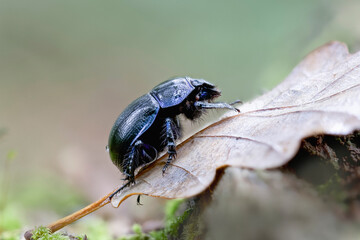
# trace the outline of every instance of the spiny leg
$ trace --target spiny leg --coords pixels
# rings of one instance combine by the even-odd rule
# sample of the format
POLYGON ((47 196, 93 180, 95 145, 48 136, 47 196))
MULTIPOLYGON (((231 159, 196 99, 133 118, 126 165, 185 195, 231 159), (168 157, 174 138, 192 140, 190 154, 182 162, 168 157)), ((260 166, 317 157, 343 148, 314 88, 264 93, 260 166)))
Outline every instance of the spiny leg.
POLYGON ((127 176, 126 176, 125 180, 127 180, 131 183, 135 183, 135 179, 134 174, 136 168, 139 164, 140 151, 142 146, 143 146, 143 142, 140 140, 139 140, 135 142, 135 143, 132 147, 128 156, 126 160, 127 161, 126 164, 127 165, 124 172, 127 176))
MULTIPOLYGON (((119 188, 109 196, 110 201, 114 196, 120 192, 125 188, 131 185, 131 184, 135 184, 135 178, 134 173, 137 167, 141 164, 141 160, 143 160, 139 158, 145 158, 149 160, 154 160, 154 158, 149 155, 145 150, 144 147, 148 149, 148 148, 152 148, 153 152, 154 150, 155 160, 157 157, 157 151, 153 146, 144 144, 141 140, 137 140, 133 146, 131 148, 126 160, 126 164, 124 173, 126 176, 125 180, 127 181, 124 185, 119 188)), ((142 205, 140 201, 140 196, 142 195, 138 195, 137 202, 138 205, 142 205)))
POLYGON ((175 140, 177 136, 175 136, 175 134, 177 135, 178 133, 177 134, 178 125, 176 124, 175 123, 172 118, 167 118, 165 119, 166 131, 166 136, 168 157, 167 161, 162 170, 163 174, 164 174, 168 166, 172 160, 176 158, 176 149, 175 140))
POLYGON ((144 164, 144 163, 148 163, 156 159, 157 159, 157 150, 152 146, 143 142, 142 140, 137 140, 133 145, 130 150, 125 160, 124 161, 124 165, 123 167, 125 176, 127 177, 123 180, 127 180, 131 182, 131 183, 135 183, 134 173, 137 167, 138 167, 144 164))
POLYGON ((199 109, 228 109, 233 110, 237 112, 240 112, 240 110, 227 103, 219 102, 214 103, 208 102, 204 102, 198 101, 194 103, 194 106, 199 109))

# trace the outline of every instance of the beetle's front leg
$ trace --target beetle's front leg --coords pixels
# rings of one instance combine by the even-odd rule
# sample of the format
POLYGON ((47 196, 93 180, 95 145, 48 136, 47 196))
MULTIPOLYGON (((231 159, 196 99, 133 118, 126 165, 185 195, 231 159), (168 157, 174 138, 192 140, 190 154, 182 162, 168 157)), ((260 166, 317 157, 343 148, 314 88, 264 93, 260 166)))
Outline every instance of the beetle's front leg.
MULTIPOLYGON (((236 112, 240 112, 240 110, 227 103, 221 102, 217 102, 215 103, 207 102, 198 101, 194 103, 194 106, 199 109, 228 109, 236 111, 236 112)), ((237 103, 236 101, 235 104, 237 103)))
POLYGON ((167 147, 168 157, 167 161, 162 170, 163 174, 164 174, 168 166, 172 160, 176 158, 176 151, 175 138, 176 140, 175 133, 177 136, 178 125, 176 125, 172 118, 167 118, 165 119, 166 131, 166 135, 167 147))

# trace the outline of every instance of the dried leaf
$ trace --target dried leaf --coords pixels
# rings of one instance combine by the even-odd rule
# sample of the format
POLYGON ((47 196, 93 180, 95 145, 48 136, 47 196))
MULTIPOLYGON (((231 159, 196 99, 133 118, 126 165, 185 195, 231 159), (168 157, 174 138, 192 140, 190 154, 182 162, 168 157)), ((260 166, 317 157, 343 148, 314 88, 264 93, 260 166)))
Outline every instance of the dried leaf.
POLYGON ((271 91, 240 107, 242 112, 236 115, 228 115, 188 139, 178 146, 178 153, 177 158, 167 170, 164 176, 161 171, 167 156, 163 156, 137 175, 136 184, 125 189, 112 198, 112 206, 117 207, 127 198, 132 195, 141 194, 166 198, 184 198, 196 195, 206 189, 213 182, 217 169, 226 166, 233 166, 260 169, 276 168, 285 164, 296 154, 303 138, 320 134, 346 135, 360 128, 360 52, 350 55, 347 48, 343 43, 332 42, 310 53, 292 72, 281 84, 271 91))

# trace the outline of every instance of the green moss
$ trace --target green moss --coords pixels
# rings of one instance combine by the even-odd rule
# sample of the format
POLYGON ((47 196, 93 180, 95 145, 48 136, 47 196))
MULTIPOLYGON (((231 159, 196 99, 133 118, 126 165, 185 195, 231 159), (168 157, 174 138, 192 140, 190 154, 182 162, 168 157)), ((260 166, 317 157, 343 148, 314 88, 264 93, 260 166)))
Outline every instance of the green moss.
POLYGON ((82 240, 85 238, 81 236, 79 236, 71 238, 68 236, 64 235, 60 233, 51 233, 49 228, 48 228, 41 226, 39 227, 34 229, 32 232, 33 235, 31 239, 34 240, 66 240, 73 239, 82 240))
POLYGON ((164 231, 162 230, 158 230, 160 231, 153 231, 149 233, 150 239, 153 240, 166 240, 167 238, 164 231))
POLYGON ((165 214, 166 220, 169 220, 175 217, 175 215, 180 206, 184 201, 184 199, 175 199, 167 202, 165 209, 165 214))
POLYGON ((150 240, 155 239, 150 236, 150 235, 143 233, 141 226, 138 224, 134 224, 132 230, 133 228, 134 234, 134 235, 119 238, 119 240, 150 240))
POLYGON ((171 200, 167 202, 165 209, 165 225, 164 229, 157 231, 153 231, 148 234, 143 233, 140 225, 136 224, 133 227, 134 235, 123 237, 118 240, 166 240, 170 237, 177 237, 179 228, 184 221, 188 218, 191 209, 187 209, 182 215, 178 216, 177 217, 177 213, 181 204, 186 200, 182 199, 174 199, 176 200, 171 200))
POLYGON ((191 209, 189 209, 185 210, 183 214, 179 216, 176 216, 176 213, 180 206, 184 201, 184 199, 177 199, 168 202, 165 209, 166 220, 165 225, 164 232, 166 236, 174 236, 174 237, 178 235, 178 231, 180 226, 188 217, 191 209))
POLYGON ((344 202, 347 197, 347 193, 344 189, 341 182, 342 180, 338 173, 335 173, 328 181, 323 184, 317 186, 317 189, 320 194, 327 196, 329 196, 339 203, 344 203, 344 202))
POLYGON ((70 239, 66 236, 64 236, 59 233, 57 233, 51 234, 50 229, 49 229, 45 227, 39 227, 32 231, 33 236, 32 237, 33 240, 66 240, 70 239))
POLYGON ((189 216, 189 221, 187 221, 184 227, 183 234, 183 239, 199 239, 199 235, 200 237, 203 233, 204 226, 203 223, 197 214, 191 214, 191 216, 189 216))

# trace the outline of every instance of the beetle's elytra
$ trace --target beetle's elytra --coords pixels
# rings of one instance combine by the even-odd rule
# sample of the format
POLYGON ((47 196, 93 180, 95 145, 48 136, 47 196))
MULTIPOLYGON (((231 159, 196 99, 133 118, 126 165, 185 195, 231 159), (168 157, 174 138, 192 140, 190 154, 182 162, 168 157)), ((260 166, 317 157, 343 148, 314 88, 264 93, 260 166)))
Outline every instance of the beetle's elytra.
POLYGON ((239 112, 239 110, 229 104, 221 102, 215 103, 211 101, 220 95, 220 91, 216 89, 214 85, 202 79, 193 79, 189 77, 182 77, 169 80, 162 83, 153 88, 150 92, 140 97, 131 103, 118 117, 112 129, 109 137, 108 148, 113 163, 126 175, 126 179, 130 182, 134 182, 134 172, 136 168, 157 158, 157 153, 167 148, 168 158, 166 163, 163 168, 163 174, 168 165, 176 156, 176 148, 175 141, 180 137, 181 131, 181 126, 178 119, 178 115, 184 114, 186 118, 192 120, 198 118, 202 114, 205 109, 231 109, 239 112))

